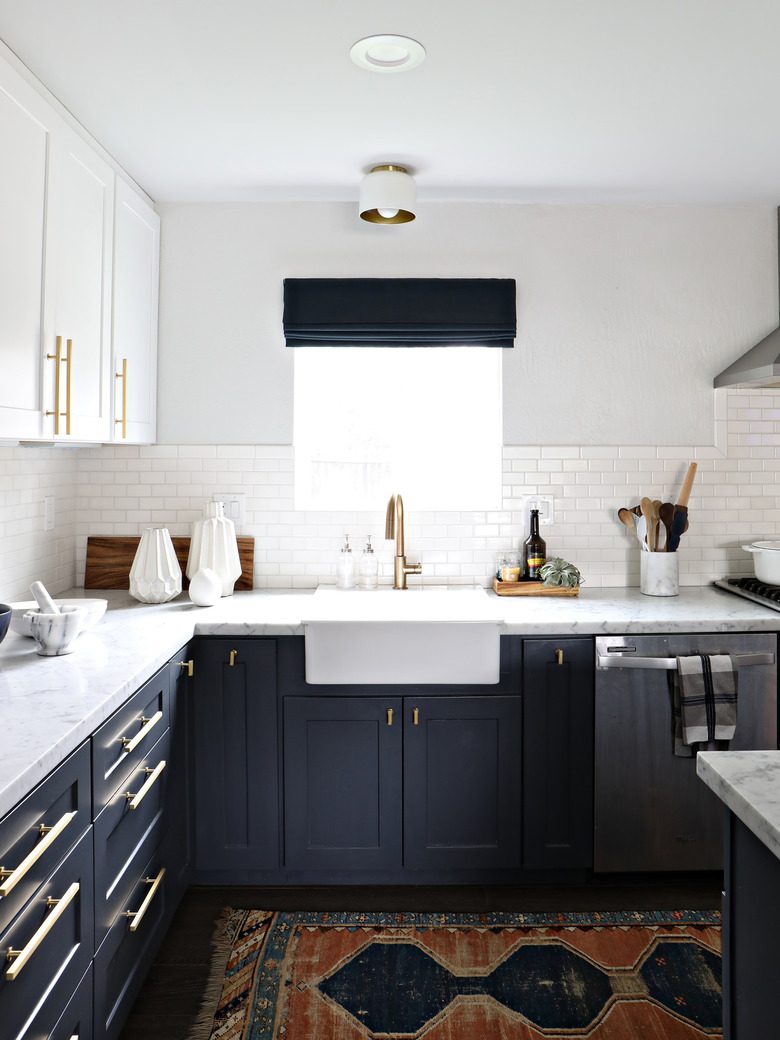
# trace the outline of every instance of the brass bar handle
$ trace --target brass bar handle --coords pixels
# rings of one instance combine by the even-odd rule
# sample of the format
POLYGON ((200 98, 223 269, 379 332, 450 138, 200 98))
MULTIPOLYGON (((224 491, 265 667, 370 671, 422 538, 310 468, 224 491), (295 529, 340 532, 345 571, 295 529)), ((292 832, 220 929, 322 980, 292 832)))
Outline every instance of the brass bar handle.
POLYGON ((56 353, 52 355, 47 353, 46 358, 49 360, 55 360, 56 365, 55 372, 55 406, 54 411, 46 411, 46 416, 54 415, 54 434, 59 436, 60 402, 60 369, 62 358, 62 336, 56 336, 56 353))
POLYGON ((392 726, 393 714, 393 709, 388 708, 386 713, 387 721, 387 726, 392 726))
POLYGON ((124 737, 120 738, 123 745, 123 750, 128 753, 132 752, 151 730, 162 718, 163 714, 162 710, 158 710, 151 718, 142 717, 140 721, 144 724, 137 734, 132 738, 124 737))
POLYGON ((419 723, 419 710, 416 706, 413 710, 413 723, 416 727, 419 723))
POLYGON ((128 361, 125 357, 122 361, 122 373, 115 373, 115 378, 123 380, 122 399, 122 419, 115 419, 115 424, 122 426, 122 438, 127 439, 127 373, 128 361))
POLYGON ((563 664, 563 649, 556 649, 555 652, 556 660, 558 665, 563 664))
POLYGON ((54 907, 51 913, 47 915, 45 919, 22 950, 16 950, 10 947, 6 954, 6 961, 11 963, 5 974, 8 981, 13 981, 20 973, 35 951, 78 893, 80 887, 78 882, 74 882, 60 899, 46 899, 46 907, 54 907))
POLYGON ((13 871, 0 869, 0 878, 4 879, 0 887, 0 898, 7 896, 38 860, 52 845, 75 816, 76 812, 70 812, 63 815, 55 825, 50 828, 39 827, 39 833, 45 836, 13 871))
POLYGON ((161 883, 167 869, 163 867, 156 878, 145 878, 145 883, 151 886, 137 912, 126 911, 123 915, 131 921, 130 926, 130 931, 135 932, 138 928, 154 897, 161 883))
POLYGON ((232 649, 229 653, 229 666, 232 667, 234 666, 236 657, 238 656, 238 651, 232 649))
POLYGON ((72 378, 72 363, 73 341, 69 338, 67 341, 67 356, 64 360, 66 364, 66 409, 64 414, 66 419, 66 434, 71 435, 71 400, 72 378))
POLYGON ((194 673, 194 659, 190 659, 187 661, 182 661, 178 662, 178 665, 183 668, 186 668, 188 677, 193 677, 194 673))
POLYGON ((166 761, 162 759, 154 769, 145 769, 144 771, 147 777, 146 781, 135 795, 130 792, 126 792, 126 798, 129 802, 128 809, 132 810, 136 809, 160 776, 166 765, 166 761))

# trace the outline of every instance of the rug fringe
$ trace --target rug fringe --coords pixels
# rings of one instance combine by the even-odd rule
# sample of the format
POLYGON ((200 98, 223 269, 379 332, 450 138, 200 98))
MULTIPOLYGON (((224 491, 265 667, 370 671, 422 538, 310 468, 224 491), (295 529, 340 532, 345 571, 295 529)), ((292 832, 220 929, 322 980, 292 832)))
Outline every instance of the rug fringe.
POLYGON ((212 955, 208 978, 204 987, 200 1008, 190 1028, 186 1040, 210 1040, 213 1032, 214 1019, 223 987, 227 966, 236 932, 230 925, 234 917, 244 915, 248 912, 228 907, 223 910, 216 922, 211 942, 212 955))

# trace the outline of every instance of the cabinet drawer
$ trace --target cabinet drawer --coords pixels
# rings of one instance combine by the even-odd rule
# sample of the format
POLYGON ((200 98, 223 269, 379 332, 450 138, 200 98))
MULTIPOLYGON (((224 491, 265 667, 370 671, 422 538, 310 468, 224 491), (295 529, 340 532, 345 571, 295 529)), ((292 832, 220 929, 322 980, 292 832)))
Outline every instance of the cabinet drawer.
POLYGON ((48 1001, 37 1015, 23 1029, 13 1040, 93 1040, 93 970, 91 964, 64 1011, 60 1015, 48 1001))
POLYGON ((93 950, 93 920, 92 877, 93 855, 92 831, 91 827, 67 857, 37 891, 29 904, 0 937, 0 950, 24 951, 19 956, 0 965, 0 1020, 3 1038, 26 1038, 37 1035, 31 1031, 34 1022, 45 1020, 50 1013, 54 1023, 73 994, 89 965, 93 950), (47 900, 59 900, 55 905, 47 905, 47 900))
POLYGON ((169 922, 169 894, 165 868, 165 850, 160 846, 145 866, 121 912, 116 918, 94 960, 95 978, 94 1032, 96 1040, 116 1040, 139 991, 169 922))
POLYGON ((127 701, 120 709, 97 730, 92 739, 94 812, 96 817, 118 788, 125 785, 127 777, 137 769, 139 763, 169 725, 169 670, 166 666, 127 701))
POLYGON ((17 914, 91 824, 91 793, 89 744, 85 743, 43 781, 13 810, 0 823, 0 864, 3 874, 0 884, 0 934, 6 929, 17 914))
POLYGON ((135 886, 143 867, 162 838, 167 825, 165 796, 169 773, 170 731, 166 730, 157 742, 137 764, 135 769, 126 779, 126 784, 117 791, 95 821, 95 901, 96 949, 100 945, 117 914, 135 886))

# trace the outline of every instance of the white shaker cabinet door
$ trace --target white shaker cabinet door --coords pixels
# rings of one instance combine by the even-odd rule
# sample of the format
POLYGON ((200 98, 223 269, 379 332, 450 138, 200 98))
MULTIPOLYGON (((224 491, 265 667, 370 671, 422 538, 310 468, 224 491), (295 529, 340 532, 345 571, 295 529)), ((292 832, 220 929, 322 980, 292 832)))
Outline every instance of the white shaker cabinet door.
POLYGON ((2 144, 2 160, 0 164, 0 438, 24 439, 40 437, 43 431, 41 387, 42 344, 41 336, 47 169, 51 128, 56 119, 40 97, 8 66, 0 61, 0 140, 2 144))
POLYGON ((157 354, 160 229, 159 217, 152 207, 118 177, 116 186, 113 288, 113 333, 114 387, 113 440, 122 443, 150 443, 156 440, 157 354))
POLYGON ((102 441, 110 439, 110 372, 111 271, 113 235, 114 173, 106 162, 69 128, 54 136, 51 161, 46 251, 46 287, 44 317, 44 358, 43 398, 47 414, 44 429, 46 436, 73 441, 102 441))

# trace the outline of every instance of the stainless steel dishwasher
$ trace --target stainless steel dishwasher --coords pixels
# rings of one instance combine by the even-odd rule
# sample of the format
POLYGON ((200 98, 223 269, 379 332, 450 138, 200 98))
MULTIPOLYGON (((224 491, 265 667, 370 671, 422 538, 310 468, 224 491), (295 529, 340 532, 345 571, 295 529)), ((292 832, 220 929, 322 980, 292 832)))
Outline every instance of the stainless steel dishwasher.
POLYGON ((738 718, 732 750, 777 749, 777 637, 774 633, 746 634, 597 637, 596 644, 594 869, 599 872, 714 870, 722 868, 723 807, 719 799, 697 778, 695 759, 674 756, 672 711, 668 672, 676 667, 676 657, 697 654, 735 654, 739 656, 738 718))

